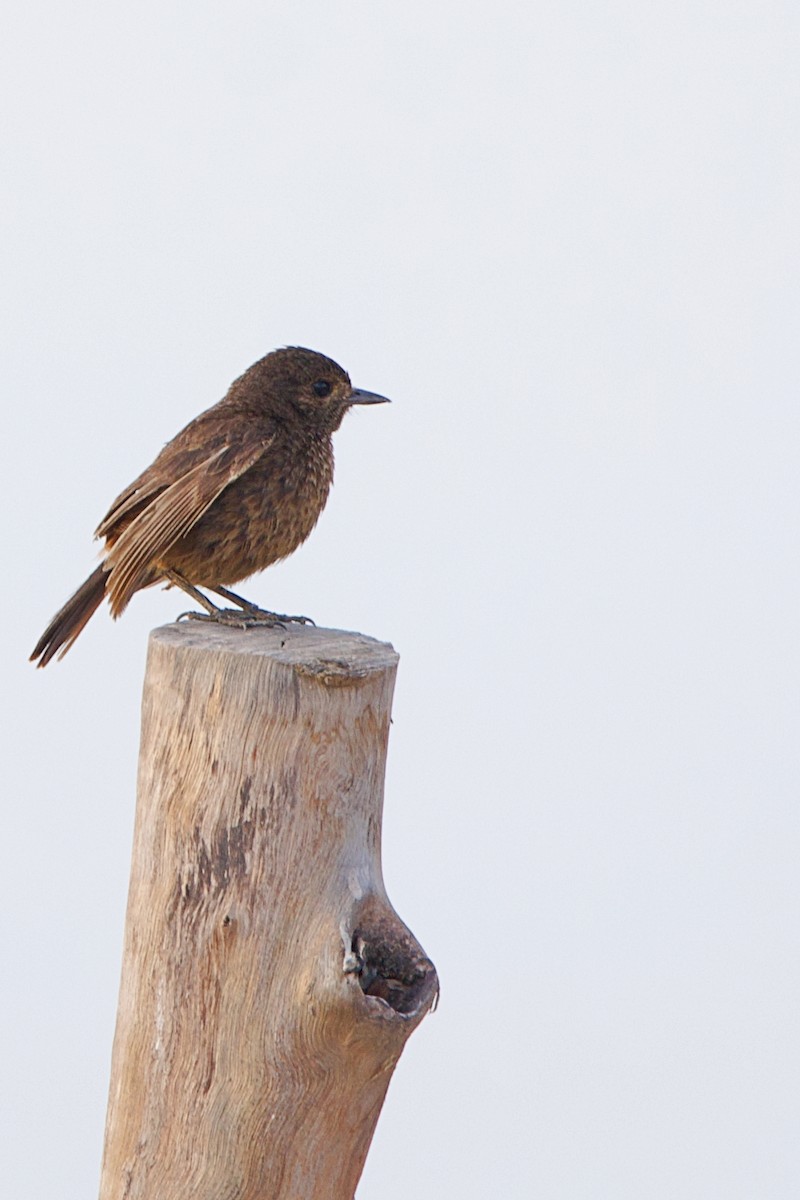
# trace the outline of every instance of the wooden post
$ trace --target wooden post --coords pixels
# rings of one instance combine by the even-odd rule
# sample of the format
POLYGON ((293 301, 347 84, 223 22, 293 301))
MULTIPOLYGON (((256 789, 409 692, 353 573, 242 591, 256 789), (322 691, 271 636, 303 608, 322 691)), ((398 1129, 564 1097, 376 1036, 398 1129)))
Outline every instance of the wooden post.
POLYGON ((151 636, 145 682, 137 809, 119 1004, 99 1200, 352 1200, 395 1063, 411 1033, 435 1001, 439 986, 433 965, 390 906, 382 881, 380 847, 384 768, 397 656, 390 646, 356 634, 312 628, 238 630, 188 622, 157 629, 151 636))

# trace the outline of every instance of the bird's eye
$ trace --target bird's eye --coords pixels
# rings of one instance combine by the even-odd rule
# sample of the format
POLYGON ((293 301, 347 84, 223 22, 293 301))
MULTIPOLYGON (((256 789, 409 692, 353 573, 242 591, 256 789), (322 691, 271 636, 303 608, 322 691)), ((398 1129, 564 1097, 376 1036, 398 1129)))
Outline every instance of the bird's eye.
POLYGON ((317 396, 321 398, 327 397, 332 392, 332 385, 326 380, 317 380, 313 385, 313 389, 317 396))

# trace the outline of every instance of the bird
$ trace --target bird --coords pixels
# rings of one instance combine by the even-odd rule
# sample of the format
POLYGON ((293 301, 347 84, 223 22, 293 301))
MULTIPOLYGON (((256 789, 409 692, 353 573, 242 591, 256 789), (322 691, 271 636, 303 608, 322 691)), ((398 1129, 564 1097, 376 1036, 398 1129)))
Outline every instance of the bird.
POLYGON ((278 348, 257 361, 232 383, 224 398, 194 419, 164 446, 151 465, 118 495, 94 534, 105 542, 100 564, 50 621, 29 658, 42 668, 56 656, 63 657, 106 597, 113 619, 120 616, 136 592, 160 582, 183 589, 204 611, 180 615, 244 627, 309 622, 309 618, 263 611, 228 588, 291 554, 311 533, 325 505, 334 476, 333 435, 352 406, 388 403, 387 397, 353 387, 346 371, 330 358, 304 347, 278 348), (219 607, 198 589, 208 590, 236 607, 219 607))

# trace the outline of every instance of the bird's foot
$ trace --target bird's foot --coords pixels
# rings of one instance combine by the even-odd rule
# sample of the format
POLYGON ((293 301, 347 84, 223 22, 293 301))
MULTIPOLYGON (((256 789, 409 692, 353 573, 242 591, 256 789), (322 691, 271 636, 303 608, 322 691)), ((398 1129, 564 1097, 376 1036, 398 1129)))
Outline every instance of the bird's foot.
POLYGON ((287 623, 313 624, 311 618, 274 613, 252 606, 245 609, 217 609, 213 612, 202 612, 188 611, 180 614, 176 620, 183 619, 208 622, 243 629, 258 627, 275 628, 286 628, 287 623))
MULTIPOLYGON (((255 623, 250 615, 239 609, 216 609, 212 612, 206 612, 188 611, 180 613, 176 619, 179 621, 186 620, 211 623, 244 629, 246 629, 255 623)), ((270 623, 274 626, 280 623, 275 621, 270 623)))
POLYGON ((305 616, 297 616, 272 613, 271 611, 262 609, 252 602, 225 587, 218 585, 209 589, 227 600, 232 602, 246 614, 256 619, 253 623, 272 625, 284 625, 292 623, 315 625, 315 621, 305 616))
MULTIPOLYGON (((252 618, 254 624, 278 625, 285 626, 292 623, 315 626, 315 622, 306 616, 298 615, 277 614, 268 610, 264 610, 253 604, 248 604, 241 609, 245 617, 252 618)), ((236 611, 234 610, 221 610, 225 611, 236 611)))

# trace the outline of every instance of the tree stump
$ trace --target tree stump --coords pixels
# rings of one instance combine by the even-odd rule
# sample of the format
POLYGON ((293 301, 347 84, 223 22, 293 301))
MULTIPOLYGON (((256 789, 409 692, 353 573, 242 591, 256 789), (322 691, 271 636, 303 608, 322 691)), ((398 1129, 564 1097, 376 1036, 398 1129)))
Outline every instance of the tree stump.
POLYGON ((384 771, 397 655, 390 646, 357 634, 303 627, 239 630, 185 622, 152 632, 145 680, 136 821, 123 964, 99 1200, 352 1200, 393 1069, 408 1037, 435 1001, 439 986, 433 965, 390 906, 382 879, 380 852, 384 771))

